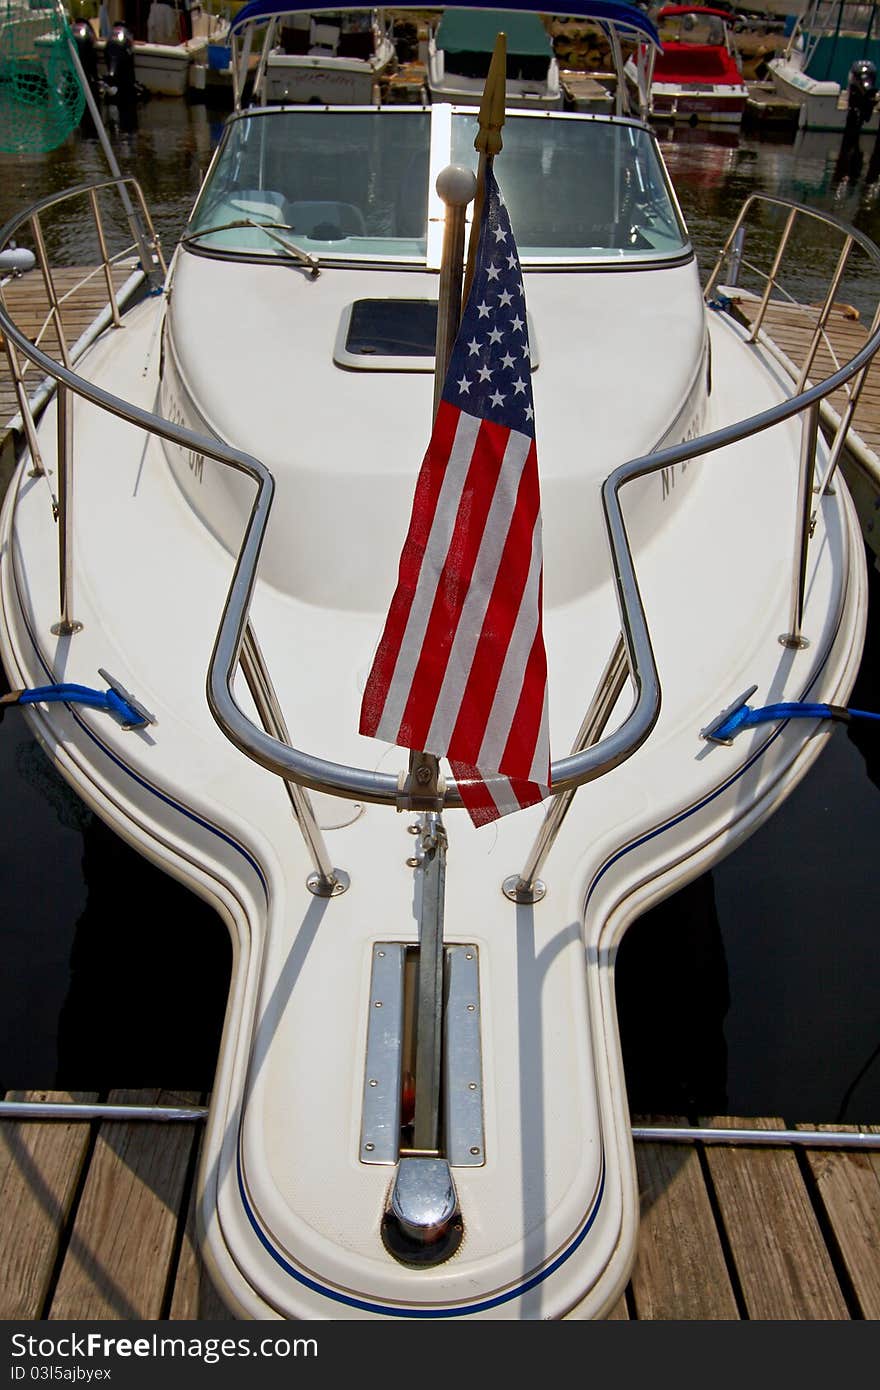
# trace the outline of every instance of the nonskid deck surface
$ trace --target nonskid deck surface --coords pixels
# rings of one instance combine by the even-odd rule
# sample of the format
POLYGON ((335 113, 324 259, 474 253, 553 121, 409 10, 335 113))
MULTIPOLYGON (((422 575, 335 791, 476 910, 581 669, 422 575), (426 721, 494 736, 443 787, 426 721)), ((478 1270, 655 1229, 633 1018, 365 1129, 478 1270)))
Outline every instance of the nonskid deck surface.
MULTIPOLYGON (((16 571, 27 622, 3 612, 23 684, 41 683, 47 676, 29 642, 56 678, 91 683, 104 666, 159 716, 148 734, 125 733, 93 712, 66 715, 60 759, 67 774, 110 820, 182 875, 193 860, 194 886, 220 903, 238 939, 239 965, 217 1084, 203 1185, 220 1191, 219 1228, 238 1244, 232 1256, 267 1292, 263 1307, 288 1316, 350 1316, 407 1298, 399 1269, 377 1244, 377 1223, 390 1175, 357 1162, 370 952, 376 941, 417 939, 405 820, 375 806, 326 836, 334 863, 351 874, 352 890, 325 904, 303 890, 309 864, 279 781, 240 756, 213 723, 204 700, 205 673, 231 570, 231 558, 195 521, 156 444, 89 408, 78 412, 74 611, 84 630, 71 640, 51 637, 57 602, 55 543, 45 479, 24 479, 16 508, 17 543, 29 556, 27 577, 16 571), (243 1192, 263 1234, 254 1241, 238 1200, 243 1192), (249 1095, 247 1122, 239 1133, 236 1096, 249 1095)), ((534 909, 515 908, 499 892, 501 880, 521 867, 541 817, 540 807, 477 833, 460 814, 450 816, 445 938, 479 947, 484 1039, 487 1163, 461 1178, 469 1236, 457 1260, 430 1273, 425 1308, 462 1304, 492 1316, 564 1316, 596 1276, 579 1269, 589 1220, 612 1273, 586 1306, 602 1312, 620 1291, 636 1236, 611 983, 584 982, 584 900, 589 953, 600 950, 607 923, 641 884, 735 837, 738 817, 772 809, 775 784, 819 752, 791 729, 774 739, 759 729, 723 749, 701 743, 699 729, 753 682, 761 699, 836 698, 854 677, 860 642, 852 603, 830 656, 844 598, 832 598, 835 575, 846 569, 849 519, 844 491, 825 499, 810 566, 804 652, 787 652, 776 640, 789 621, 797 447, 785 461, 777 430, 675 477, 651 479, 664 493, 663 522, 636 558, 664 695, 660 719, 649 741, 629 763, 579 791, 548 866, 549 898, 534 909), (490 1311, 490 1301, 561 1258, 562 1273, 490 1311)), ((402 756, 356 734, 361 685, 382 620, 378 614, 323 610, 258 584, 252 617, 296 745, 346 762, 396 768, 402 756)), ((546 612, 554 756, 567 751, 619 627, 610 585, 546 612)), ((100 345, 89 369, 106 382, 139 379, 145 406, 155 391, 156 327, 149 304, 130 317, 124 340, 100 345)), ((717 422, 763 405, 732 328, 712 329, 717 422), (723 388, 736 358, 743 406, 723 388)), ((211 1258, 231 1264, 216 1225, 211 1258)), ((261 1299, 241 1293, 241 1310, 260 1316, 261 1299)), ((320 800, 320 819, 332 825, 338 808, 320 800)))

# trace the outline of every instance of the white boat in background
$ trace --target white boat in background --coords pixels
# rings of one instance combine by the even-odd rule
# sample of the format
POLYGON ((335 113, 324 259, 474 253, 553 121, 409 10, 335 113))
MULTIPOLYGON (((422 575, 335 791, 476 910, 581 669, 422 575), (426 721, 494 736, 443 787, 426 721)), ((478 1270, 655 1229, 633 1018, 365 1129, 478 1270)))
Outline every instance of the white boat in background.
MULTIPOLYGON (((151 0, 145 30, 135 34, 126 29, 122 17, 109 26, 111 33, 128 32, 131 37, 134 59, 134 79, 140 89, 151 96, 183 97, 189 88, 202 89, 205 79, 199 75, 207 66, 209 44, 223 44, 228 30, 228 21, 221 16, 199 11, 194 17, 192 34, 188 35, 181 8, 158 0, 151 0)), ((98 33, 95 45, 101 75, 105 74, 107 37, 98 33)), ((95 20, 92 27, 98 32, 99 24, 95 20)))
MULTIPOLYGON (((880 6, 876 3, 853 3, 849 0, 811 0, 792 28, 785 50, 768 61, 768 76, 777 95, 800 106, 799 128, 843 132, 847 123, 849 78, 853 64, 865 59, 880 70, 880 6)), ((873 112, 860 128, 866 133, 876 132, 880 123, 880 112, 875 101, 873 112)))
POLYGON ((279 22, 267 53, 264 78, 265 100, 270 103, 368 104, 377 98, 377 83, 389 70, 395 59, 395 48, 382 10, 289 15, 287 23, 279 22))
MULTIPOLYGON (((818 430, 820 401, 848 384, 855 402, 880 332, 825 381, 795 380, 765 341, 736 317, 728 285, 767 261, 768 287, 782 282, 803 221, 843 248, 823 316, 846 287, 847 256, 880 257, 868 238, 829 215, 758 194, 748 200, 705 289, 654 130, 641 117, 508 108, 494 165, 516 244, 496 260, 486 233, 469 304, 462 378, 443 377, 463 269, 462 224, 482 133, 473 106, 241 106, 242 78, 272 0, 251 0, 230 26, 236 105, 168 267, 131 180, 108 180, 127 201, 136 250, 129 280, 70 360, 57 361, 0 310, 0 323, 22 406, 24 448, 0 517, 0 653, 16 700, 58 769, 108 826, 214 906, 233 939, 232 980, 198 1176, 198 1229, 208 1271, 232 1316, 259 1319, 599 1319, 613 1312, 631 1274, 640 1229, 636 1166, 615 1007, 616 950, 631 921, 726 856, 780 806, 824 748, 822 709, 845 705, 860 663, 866 620, 866 555, 852 499, 836 467, 850 413, 832 442, 818 430), (358 715, 392 595, 431 419, 487 372, 499 401, 532 395, 541 498, 552 783, 550 798, 476 830, 462 806, 474 788, 432 753, 361 735, 358 715), (19 369, 25 356, 59 385, 37 419, 31 414, 19 369)), ((623 41, 657 42, 643 11, 615 0, 586 0, 571 11, 607 25, 620 66, 623 41)), ((69 205, 60 194, 7 222, 0 243, 18 242, 69 205)), ((492 435, 497 423, 463 408, 460 428, 492 435)), ((514 550, 531 565, 535 518, 514 550)))
POLYGON ((507 101, 510 108, 556 110, 563 106, 563 96, 558 65, 549 33, 539 15, 527 12, 447 7, 440 21, 430 28, 427 52, 427 82, 431 100, 479 105, 497 31, 503 29, 507 37, 507 101))

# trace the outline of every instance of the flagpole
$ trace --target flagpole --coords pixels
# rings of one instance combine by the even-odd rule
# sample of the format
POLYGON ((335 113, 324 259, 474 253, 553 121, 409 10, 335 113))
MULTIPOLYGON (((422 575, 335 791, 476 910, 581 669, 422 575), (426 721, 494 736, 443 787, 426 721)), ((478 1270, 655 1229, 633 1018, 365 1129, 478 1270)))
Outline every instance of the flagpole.
MULTIPOLYGON (((472 281, 484 196, 486 162, 502 149, 501 129, 505 118, 506 84, 506 33, 498 32, 478 112, 478 132, 473 145, 480 155, 475 194, 473 177, 465 179, 465 171, 451 165, 438 176, 437 191, 447 204, 447 211, 438 295, 438 323, 435 353, 435 377, 433 411, 436 416, 445 377, 461 314, 472 281), (464 208, 473 197, 474 205, 466 269, 462 289, 461 268, 464 232, 464 208)), ((402 805, 409 809, 438 809, 442 804, 442 787, 437 756, 421 750, 412 750, 402 789, 402 805)))
MULTIPOLYGON (((414 1080, 413 1151, 400 1157, 382 1235, 389 1249, 405 1263, 436 1264, 449 1257, 461 1241, 463 1225, 449 1159, 441 1152, 444 1055, 443 1030, 444 972, 444 922, 447 839, 442 820, 443 786, 436 754, 412 749, 400 791, 399 807, 422 811, 419 822, 411 829, 420 837, 416 852, 407 862, 421 869, 418 970, 414 1032, 414 1080)), ((480 152, 479 174, 451 165, 437 177, 437 191, 447 206, 439 288, 433 413, 436 417, 472 273, 472 260, 478 242, 486 161, 500 150, 506 85, 506 37, 499 33, 481 103, 476 147, 480 152), (462 294, 465 210, 477 190, 469 255, 469 275, 462 294)), ((475 1162, 483 1161, 480 1149, 470 1148, 475 1162)))

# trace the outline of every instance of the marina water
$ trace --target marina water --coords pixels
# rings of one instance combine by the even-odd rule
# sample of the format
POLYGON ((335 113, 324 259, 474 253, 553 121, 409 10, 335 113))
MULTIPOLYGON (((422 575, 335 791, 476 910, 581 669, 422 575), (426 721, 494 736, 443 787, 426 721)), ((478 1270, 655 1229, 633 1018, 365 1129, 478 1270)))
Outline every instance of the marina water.
MULTIPOLYGON (((827 746, 804 780, 767 824, 723 862, 629 928, 618 956, 617 990, 629 1099, 636 1114, 777 1116, 788 1122, 880 1123, 880 953, 875 866, 880 838, 880 733, 866 723, 828 726, 827 746)), ((149 864, 103 826, 66 786, 13 709, 0 726, 0 871, 4 887, 0 1013, 0 1090, 57 1087, 85 1092, 144 1086, 203 1093, 210 1090, 231 967, 225 928, 210 908, 149 864)), ((873 141, 864 138, 861 170, 850 162, 841 178, 840 136, 810 132, 757 136, 688 129, 658 133, 705 278, 743 200, 755 190, 787 196, 836 212, 880 243, 880 183, 868 182, 873 141)), ((140 106, 135 129, 110 128, 119 167, 140 180, 167 254, 182 230, 223 125, 223 111, 161 98, 140 106)), ((77 135, 40 157, 0 155, 0 223, 37 197, 108 174, 98 141, 77 135)), ((871 567, 868 641, 852 706, 880 711, 880 574, 871 567)), ((819 249, 785 284, 804 303, 823 298, 830 270, 819 249)), ((55 263, 79 264, 89 233, 73 224, 49 251, 55 263)), ((862 319, 874 312, 880 285, 864 283, 850 292, 862 319)), ((590 337, 585 338, 583 370, 589 370, 590 337)))

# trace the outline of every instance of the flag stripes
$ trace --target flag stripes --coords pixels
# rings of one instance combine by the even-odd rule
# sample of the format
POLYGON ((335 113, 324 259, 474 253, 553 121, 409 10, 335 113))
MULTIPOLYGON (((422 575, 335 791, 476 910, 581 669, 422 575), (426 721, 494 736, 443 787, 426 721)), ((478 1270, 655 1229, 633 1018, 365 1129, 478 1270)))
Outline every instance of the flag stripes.
POLYGON ((542 625, 543 570, 540 506, 529 347, 521 273, 509 223, 490 165, 486 170, 485 199, 473 281, 451 357, 430 440, 417 481, 410 524, 399 562, 398 582, 362 699, 360 733, 449 759, 470 817, 479 825, 543 798, 549 790, 550 768, 546 662, 542 625))

